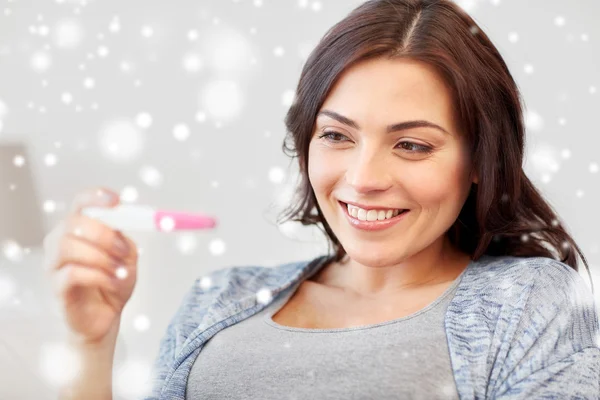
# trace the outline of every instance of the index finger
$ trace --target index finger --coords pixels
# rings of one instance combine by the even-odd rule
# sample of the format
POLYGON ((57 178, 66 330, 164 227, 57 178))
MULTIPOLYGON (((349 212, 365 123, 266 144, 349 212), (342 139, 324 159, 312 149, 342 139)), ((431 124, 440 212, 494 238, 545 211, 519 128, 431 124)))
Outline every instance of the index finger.
POLYGON ((78 193, 72 203, 70 211, 73 213, 80 213, 83 208, 92 206, 109 207, 113 206, 119 203, 120 199, 119 195, 112 190, 102 187, 98 187, 85 190, 85 191, 78 193))

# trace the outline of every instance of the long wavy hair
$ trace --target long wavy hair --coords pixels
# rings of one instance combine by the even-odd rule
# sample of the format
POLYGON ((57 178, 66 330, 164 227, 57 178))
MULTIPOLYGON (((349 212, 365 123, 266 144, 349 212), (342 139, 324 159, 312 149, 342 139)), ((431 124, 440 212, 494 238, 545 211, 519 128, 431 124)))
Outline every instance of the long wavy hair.
POLYGON ((291 203, 278 217, 278 223, 292 221, 306 225, 315 225, 324 232, 333 248, 335 261, 341 260, 346 253, 321 212, 308 177, 308 152, 317 114, 332 87, 347 68, 359 62, 377 57, 413 59, 432 65, 450 87, 458 125, 470 147, 474 170, 478 172, 479 184, 472 184, 469 195, 457 219, 446 233, 453 244, 476 260, 484 254, 524 257, 542 256, 559 260, 578 271, 577 252, 581 257, 593 284, 586 258, 552 208, 528 178, 522 168, 525 141, 521 94, 505 62, 488 37, 465 11, 450 0, 370 0, 360 5, 327 32, 309 56, 303 68, 293 102, 285 118, 287 133, 282 147, 285 154, 298 159, 300 170, 299 183, 291 203))

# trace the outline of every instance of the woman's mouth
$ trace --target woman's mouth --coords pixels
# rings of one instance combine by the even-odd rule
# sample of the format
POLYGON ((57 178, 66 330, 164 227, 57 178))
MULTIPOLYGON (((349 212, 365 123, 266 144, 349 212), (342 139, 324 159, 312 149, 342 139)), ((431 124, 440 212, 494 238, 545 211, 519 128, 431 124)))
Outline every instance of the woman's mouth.
POLYGON ((338 201, 343 212, 350 224, 356 228, 363 230, 371 231, 378 230, 382 230, 390 227, 403 220, 406 215, 411 211, 409 210, 402 210, 396 215, 388 219, 370 221, 358 219, 357 217, 353 217, 349 212, 347 203, 342 202, 338 201))

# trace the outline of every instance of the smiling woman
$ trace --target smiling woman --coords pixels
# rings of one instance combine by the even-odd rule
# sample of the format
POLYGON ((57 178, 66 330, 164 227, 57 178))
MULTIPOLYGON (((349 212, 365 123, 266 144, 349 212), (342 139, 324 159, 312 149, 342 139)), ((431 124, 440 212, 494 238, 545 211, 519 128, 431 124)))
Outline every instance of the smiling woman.
POLYGON ((452 251, 455 255, 477 259, 483 255, 530 257, 540 256, 557 259, 579 272, 578 254, 590 273, 585 257, 552 208, 530 181, 522 168, 525 132, 519 91, 503 59, 488 37, 464 11, 450 1, 422 0, 367 1, 329 30, 307 60, 298 83, 296 99, 285 119, 288 135, 282 147, 285 153, 298 159, 302 179, 295 200, 282 214, 279 222, 295 221, 322 228, 335 252, 334 262, 325 269, 336 270, 343 258, 350 263, 344 275, 368 280, 364 286, 375 286, 377 270, 370 267, 412 264, 412 268, 396 268, 397 274, 421 270, 410 279, 398 276, 396 280, 416 282, 429 276, 427 265, 438 263, 443 254, 452 251), (362 204, 362 208, 406 208, 412 210, 405 223, 367 236, 349 226, 337 206, 337 202, 362 204), (357 274, 357 269, 370 272, 357 274))
POLYGON ((209 288, 194 282, 161 342, 151 399, 399 398, 460 399, 598 398, 600 391, 600 327, 594 298, 578 272, 577 252, 588 267, 583 254, 523 171, 524 126, 518 89, 497 49, 469 16, 450 0, 370 0, 361 5, 326 33, 304 65, 293 103, 285 119, 289 135, 283 147, 298 159, 302 179, 295 201, 282 217, 322 228, 335 250, 328 255, 272 267, 253 266, 224 268, 203 279, 212 283, 209 288))

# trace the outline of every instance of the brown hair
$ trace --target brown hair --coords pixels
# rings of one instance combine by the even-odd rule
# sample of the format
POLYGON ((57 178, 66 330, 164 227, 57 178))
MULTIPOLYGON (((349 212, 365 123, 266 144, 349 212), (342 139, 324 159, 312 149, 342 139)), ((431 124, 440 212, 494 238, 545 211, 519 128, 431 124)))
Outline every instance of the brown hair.
POLYGON ((478 173, 478 184, 472 184, 470 193, 456 221, 446 233, 453 244, 477 260, 482 254, 527 257, 541 256, 557 259, 578 271, 578 263, 573 248, 578 252, 590 274, 586 259, 572 237, 561 224, 552 207, 548 204, 523 171, 524 127, 520 92, 503 59, 488 37, 465 11, 449 0, 370 0, 359 6, 327 32, 310 55, 303 68, 294 99, 285 119, 287 134, 282 147, 284 152, 293 158, 299 157, 300 183, 295 193, 299 199, 283 211, 283 222, 292 220, 307 225, 321 225, 335 250, 335 262, 340 260, 346 253, 321 213, 308 177, 308 152, 317 113, 342 72, 358 62, 376 57, 407 58, 427 63, 435 68, 449 85, 456 108, 456 116, 461 133, 465 135, 471 151, 474 171, 478 173), (287 142, 290 136, 293 142, 291 148, 287 142))

